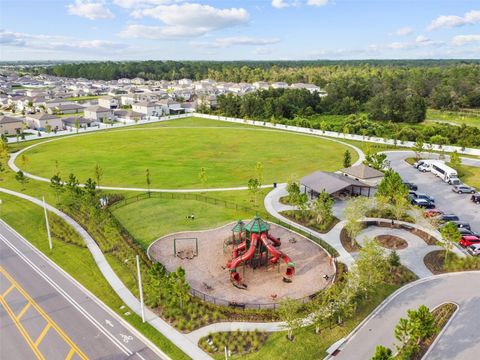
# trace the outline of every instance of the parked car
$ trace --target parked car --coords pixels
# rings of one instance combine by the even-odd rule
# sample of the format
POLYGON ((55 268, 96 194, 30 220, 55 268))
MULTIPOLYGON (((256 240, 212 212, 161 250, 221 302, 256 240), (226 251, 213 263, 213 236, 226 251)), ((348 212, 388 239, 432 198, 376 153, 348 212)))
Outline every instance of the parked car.
POLYGON ((480 244, 472 244, 467 248, 467 252, 473 256, 480 256, 480 244))
POLYGON ((460 180, 457 178, 452 178, 454 179, 450 179, 448 182, 449 185, 460 185, 462 184, 460 180))
POLYGON ((429 218, 430 218, 442 215, 444 214, 443 211, 440 210, 436 208, 432 209, 430 209, 425 211, 424 213, 424 217, 429 218))
POLYGON ((470 235, 465 235, 464 237, 463 235, 459 243, 461 246, 466 247, 470 246, 474 244, 480 244, 480 238, 470 235))
POLYGON ((424 172, 430 171, 430 167, 429 166, 425 164, 422 164, 420 165, 416 168, 420 171, 426 173, 424 172))
POLYGON ((414 192, 410 192, 409 195, 410 195, 415 199, 424 199, 433 203, 435 202, 435 199, 432 197, 426 194, 414 192))
POLYGON ((471 227, 469 223, 462 221, 450 221, 455 224, 457 228, 465 228, 471 231, 471 227))
POLYGON ((475 203, 478 204, 480 204, 480 194, 475 194, 471 196, 470 200, 475 203))
POLYGON ((411 165, 415 168, 417 168, 421 165, 424 164, 424 161, 420 160, 416 162, 411 165))
POLYGON ((478 234, 473 233, 470 229, 464 228, 458 228, 458 230, 462 236, 467 235, 473 235, 478 237, 478 234))
POLYGON ((425 199, 415 198, 417 199, 412 199, 411 202, 412 205, 427 209, 433 209, 435 208, 435 204, 425 199))
POLYGON ((438 221, 444 223, 442 222, 457 221, 461 220, 459 218, 459 217, 453 214, 443 214, 439 216, 438 221))
POLYGON ((409 190, 416 191, 418 190, 418 186, 416 184, 409 182, 404 182, 404 184, 409 190))
POLYGON ((464 184, 460 185, 457 185, 453 186, 452 191, 457 193, 460 194, 468 193, 475 194, 476 190, 474 188, 464 184))

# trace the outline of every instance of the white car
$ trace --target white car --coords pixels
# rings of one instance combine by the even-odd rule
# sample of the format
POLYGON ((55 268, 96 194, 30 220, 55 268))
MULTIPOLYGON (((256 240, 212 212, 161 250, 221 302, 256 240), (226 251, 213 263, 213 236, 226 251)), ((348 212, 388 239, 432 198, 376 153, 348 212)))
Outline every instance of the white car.
POLYGON ((480 244, 472 244, 467 248, 467 252, 473 256, 480 256, 480 244))

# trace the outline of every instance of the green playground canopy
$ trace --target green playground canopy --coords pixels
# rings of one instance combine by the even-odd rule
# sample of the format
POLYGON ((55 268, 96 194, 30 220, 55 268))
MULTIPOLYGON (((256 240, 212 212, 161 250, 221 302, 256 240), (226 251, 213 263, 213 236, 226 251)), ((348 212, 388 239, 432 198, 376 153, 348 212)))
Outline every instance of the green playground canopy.
POLYGON ((240 219, 232 229, 232 232, 237 233, 242 233, 245 229, 245 223, 242 221, 240 219))
POLYGON ((265 232, 269 230, 269 224, 263 220, 257 215, 255 218, 246 225, 245 226, 245 230, 251 233, 260 233, 265 232))

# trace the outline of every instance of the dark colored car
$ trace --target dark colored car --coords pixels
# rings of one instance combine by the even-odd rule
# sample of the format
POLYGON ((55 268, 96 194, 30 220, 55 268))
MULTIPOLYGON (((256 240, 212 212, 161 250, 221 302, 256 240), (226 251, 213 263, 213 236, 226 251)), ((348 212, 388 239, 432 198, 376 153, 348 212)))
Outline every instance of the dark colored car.
POLYGON ((420 207, 426 209, 433 209, 435 208, 435 204, 425 199, 412 199, 411 202, 412 205, 420 207))
POLYGON ((470 230, 466 228, 458 228, 458 230, 462 236, 469 235, 473 235, 477 236, 477 234, 475 234, 470 230))
POLYGON ((458 221, 460 220, 459 217, 453 214, 443 214, 439 216, 438 220, 443 223, 444 222, 454 221, 458 221))
POLYGON ((426 194, 414 192, 410 192, 409 195, 415 199, 423 199, 433 203, 435 202, 435 199, 432 197, 426 194))
POLYGON ((471 227, 469 223, 461 221, 450 221, 455 224, 457 228, 463 228, 467 229, 471 231, 471 227))
POLYGON ((475 203, 478 204, 480 204, 480 194, 475 194, 471 196, 470 200, 475 203))
POLYGON ((409 190, 416 191, 418 190, 418 186, 413 183, 408 182, 404 182, 404 184, 409 190))

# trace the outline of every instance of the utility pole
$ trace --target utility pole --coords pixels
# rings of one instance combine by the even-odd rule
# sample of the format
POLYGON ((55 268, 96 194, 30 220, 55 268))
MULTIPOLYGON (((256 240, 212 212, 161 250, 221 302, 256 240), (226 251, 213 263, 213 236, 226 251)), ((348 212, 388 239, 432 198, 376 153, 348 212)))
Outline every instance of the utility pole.
POLYGON ((144 302, 143 297, 142 282, 141 277, 140 266, 139 255, 136 255, 137 271, 138 277, 138 281, 140 297, 141 309, 142 321, 144 324, 145 320, 144 302))
POLYGON ((48 214, 46 206, 45 198, 43 196, 43 202, 45 218, 47 232, 49 244, 50 251, 52 251, 52 240, 51 235, 48 218, 48 214))

